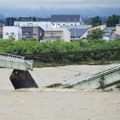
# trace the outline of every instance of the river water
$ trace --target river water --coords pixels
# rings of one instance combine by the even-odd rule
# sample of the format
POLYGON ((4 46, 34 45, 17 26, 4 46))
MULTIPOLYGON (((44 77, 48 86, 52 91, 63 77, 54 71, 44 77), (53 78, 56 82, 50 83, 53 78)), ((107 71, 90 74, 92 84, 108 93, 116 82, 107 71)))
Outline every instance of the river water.
MULTIPOLYGON (((41 87, 37 89, 27 89, 15 90, 9 80, 9 77, 12 71, 13 70, 7 69, 0 69, 0 120, 120 120, 120 92, 119 90, 109 91, 102 91, 92 90, 60 89, 50 89, 42 87, 41 87)), ((54 80, 52 75, 54 72, 54 78, 57 73, 56 78, 58 83, 62 78, 64 80, 66 76, 70 77, 75 74, 79 74, 68 71, 70 72, 66 72, 60 69, 57 72, 56 68, 44 68, 42 69, 35 69, 36 74, 35 72, 33 75, 38 74, 42 73, 41 77, 36 77, 37 81, 36 81, 39 85, 40 87, 40 83, 38 79, 41 79, 43 84, 44 85, 51 82, 49 80, 53 81, 51 83, 55 81, 55 77, 54 80), (43 82, 44 77, 46 81, 43 82)))

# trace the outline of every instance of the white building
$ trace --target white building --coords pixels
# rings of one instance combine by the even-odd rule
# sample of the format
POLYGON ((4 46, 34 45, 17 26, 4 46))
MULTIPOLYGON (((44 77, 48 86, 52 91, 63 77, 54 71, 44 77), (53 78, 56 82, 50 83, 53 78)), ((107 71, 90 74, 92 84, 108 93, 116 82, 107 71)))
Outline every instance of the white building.
POLYGON ((59 28, 62 26, 66 26, 64 27, 69 26, 81 26, 82 24, 81 16, 79 15, 52 15, 50 19, 45 21, 41 20, 43 21, 16 21, 14 22, 14 26, 18 26, 22 27, 29 26, 38 26, 42 28, 43 29, 50 29, 54 28, 52 29, 59 28))
POLYGON ((51 22, 47 21, 15 21, 14 24, 14 26, 24 27, 28 26, 26 27, 32 27, 36 26, 37 27, 41 27, 43 29, 52 28, 52 26, 51 22))
POLYGON ((69 30, 65 29, 46 29, 44 32, 44 38, 43 38, 46 42, 46 40, 49 41, 59 40, 68 41, 69 43, 70 39, 70 34, 69 30))
POLYGON ((20 27, 16 26, 3 26, 3 39, 9 39, 18 40, 22 39, 22 29, 20 27))
POLYGON ((51 21, 53 28, 60 28, 62 26, 71 26, 69 25, 74 26, 80 26, 82 24, 81 17, 80 15, 52 15, 51 17, 51 21))

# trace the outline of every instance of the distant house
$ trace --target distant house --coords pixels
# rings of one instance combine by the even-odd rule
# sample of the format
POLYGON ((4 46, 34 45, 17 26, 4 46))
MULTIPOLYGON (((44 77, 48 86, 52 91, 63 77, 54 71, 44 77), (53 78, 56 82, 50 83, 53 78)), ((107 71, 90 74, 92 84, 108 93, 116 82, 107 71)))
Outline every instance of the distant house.
POLYGON ((71 34, 71 40, 78 39, 86 38, 87 37, 87 33, 88 29, 74 28, 70 29, 69 30, 71 34))
POLYGON ((18 40, 22 39, 22 29, 20 27, 16 26, 3 26, 3 39, 7 39, 18 40))
POLYGON ((34 27, 30 26, 32 27, 29 26, 24 26, 26 27, 22 27, 22 39, 25 40, 30 39, 34 39, 39 40, 39 41, 43 39, 44 34, 44 30, 40 27, 36 27, 38 26, 34 27))
POLYGON ((92 30, 97 29, 99 29, 103 31, 103 39, 106 40, 112 40, 116 39, 116 33, 115 35, 116 28, 114 27, 106 27, 106 25, 101 25, 99 26, 93 27, 88 29, 88 36, 90 34, 92 30))
POLYGON ((112 40, 116 39, 116 33, 115 35, 116 28, 114 27, 107 27, 102 31, 104 32, 103 37, 104 40, 112 40))
POLYGON ((71 40, 78 39, 86 38, 88 34, 88 29, 92 27, 91 25, 67 25, 65 26, 61 26, 61 28, 65 28, 69 30, 71 34, 71 40))
POLYGON ((46 41, 53 41, 57 40, 70 41, 70 34, 69 30, 65 29, 46 29, 45 31, 43 40, 46 41))
POLYGON ((60 28, 60 26, 64 26, 73 25, 81 25, 82 24, 81 20, 81 16, 79 15, 53 15, 52 14, 51 19, 52 28, 60 28))

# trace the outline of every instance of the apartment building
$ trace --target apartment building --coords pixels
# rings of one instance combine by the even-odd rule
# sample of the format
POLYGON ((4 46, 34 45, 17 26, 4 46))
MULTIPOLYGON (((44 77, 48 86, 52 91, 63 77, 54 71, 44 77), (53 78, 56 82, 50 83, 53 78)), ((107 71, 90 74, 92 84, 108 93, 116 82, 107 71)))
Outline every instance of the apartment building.
POLYGON ((46 29, 44 32, 44 36, 43 40, 46 41, 52 41, 57 40, 70 41, 70 34, 69 30, 65 29, 46 29))
POLYGON ((22 29, 20 27, 16 26, 3 26, 3 39, 9 39, 14 40, 18 40, 22 39, 22 29))

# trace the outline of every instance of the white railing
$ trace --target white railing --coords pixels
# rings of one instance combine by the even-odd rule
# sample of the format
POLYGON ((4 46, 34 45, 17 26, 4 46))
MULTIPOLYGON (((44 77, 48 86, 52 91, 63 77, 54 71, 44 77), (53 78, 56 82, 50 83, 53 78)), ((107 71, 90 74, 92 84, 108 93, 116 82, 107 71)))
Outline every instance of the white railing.
POLYGON ((102 75, 110 73, 113 71, 118 71, 116 70, 120 69, 120 63, 115 63, 117 64, 113 64, 102 67, 101 68, 89 73, 90 74, 86 73, 88 74, 83 74, 79 76, 75 77, 70 80, 66 81, 68 82, 63 83, 64 86, 73 85, 74 85, 83 81, 86 81, 91 79, 95 77, 100 77, 102 75))
POLYGON ((15 69, 24 70, 33 70, 33 62, 28 60, 25 60, 23 56, 14 55, 10 54, 0 54, 0 67, 7 68, 15 69))
POLYGON ((5 59, 6 61, 6 59, 19 61, 23 61, 25 59, 23 58, 25 57, 16 55, 8 54, 0 54, 0 59, 5 59))

